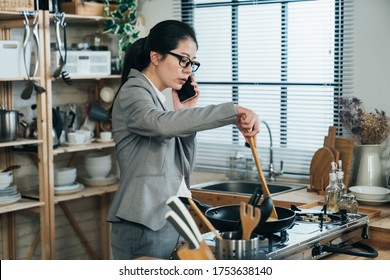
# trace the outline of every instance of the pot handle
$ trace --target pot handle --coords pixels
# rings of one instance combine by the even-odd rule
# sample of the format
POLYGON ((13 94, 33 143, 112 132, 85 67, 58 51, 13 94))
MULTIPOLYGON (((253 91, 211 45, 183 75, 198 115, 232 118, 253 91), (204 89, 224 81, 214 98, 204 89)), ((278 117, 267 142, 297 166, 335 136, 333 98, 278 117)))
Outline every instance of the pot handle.
POLYGON ((338 253, 356 256, 370 258, 375 258, 378 256, 378 252, 372 247, 366 244, 360 242, 356 242, 350 247, 354 248, 363 249, 361 250, 348 249, 346 248, 333 246, 323 245, 319 244, 314 247, 312 251, 312 256, 314 257, 321 254, 326 252, 333 253, 338 253))

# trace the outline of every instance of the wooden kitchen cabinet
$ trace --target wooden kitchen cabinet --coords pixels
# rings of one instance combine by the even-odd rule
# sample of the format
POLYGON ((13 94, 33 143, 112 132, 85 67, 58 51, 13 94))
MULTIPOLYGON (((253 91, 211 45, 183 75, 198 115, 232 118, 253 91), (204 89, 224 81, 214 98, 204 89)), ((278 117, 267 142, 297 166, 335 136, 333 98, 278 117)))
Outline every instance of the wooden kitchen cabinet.
MULTIPOLYGON (((22 174, 24 170, 31 169, 36 179, 32 181, 28 181, 23 184, 17 184, 17 189, 22 195, 22 199, 14 203, 7 205, 4 204, 0 205, 2 240, 1 238, 2 251, 1 259, 28 259, 33 257, 33 252, 40 243, 40 258, 45 259, 49 259, 52 257, 49 248, 51 247, 50 238, 51 233, 47 226, 50 224, 50 217, 51 205, 48 188, 48 171, 47 167, 48 163, 47 128, 47 93, 33 94, 29 100, 20 100, 20 92, 16 89, 23 89, 25 85, 26 75, 21 74, 14 77, 6 78, 0 78, 0 101, 8 109, 19 110, 20 106, 35 103, 37 107, 37 139, 26 139, 18 137, 16 141, 0 143, 0 169, 3 170, 4 168, 13 164, 18 164, 23 167, 18 170, 14 170, 14 185, 16 178, 15 174, 22 174), (17 237, 18 235, 17 226, 19 218, 31 217, 32 221, 37 227, 30 230, 35 230, 39 233, 33 241, 30 248, 25 255, 22 255, 17 248, 17 237), (22 153, 15 151, 15 148, 22 145, 34 145, 36 151, 32 153, 22 153), (24 189, 33 187, 35 188, 37 192, 37 199, 30 199, 23 197, 24 189), (33 164, 27 165, 25 157, 31 157, 33 164)), ((22 40, 15 38, 14 31, 19 29, 23 31, 25 16, 20 12, 12 12, 0 11, 0 23, 1 27, 0 39, 6 41, 13 40, 18 41, 22 47, 22 40)), ((33 12, 27 17, 31 27, 33 19, 36 15, 38 24, 39 43, 40 47, 44 45, 44 16, 43 12, 33 12)), ((39 50, 39 65, 37 75, 34 80, 37 85, 44 86, 45 82, 44 51, 42 47, 39 50)), ((13 57, 14 64, 18 57, 13 57)))

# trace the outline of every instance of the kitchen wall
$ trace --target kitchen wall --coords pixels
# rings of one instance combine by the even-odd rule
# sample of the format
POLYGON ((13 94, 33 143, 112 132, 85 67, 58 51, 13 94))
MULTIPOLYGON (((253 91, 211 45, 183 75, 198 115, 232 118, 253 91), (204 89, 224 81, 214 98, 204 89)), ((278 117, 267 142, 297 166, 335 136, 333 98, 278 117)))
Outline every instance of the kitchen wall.
POLYGON ((388 84, 390 77, 390 72, 388 68, 390 64, 390 33, 389 29, 390 23, 390 0, 354 0, 355 4, 355 13, 354 36, 355 43, 354 50, 355 64, 354 73, 354 83, 355 81, 354 91, 356 96, 362 99, 367 110, 371 111, 377 108, 386 111, 387 115, 390 115, 390 100, 389 96, 390 92, 388 84))

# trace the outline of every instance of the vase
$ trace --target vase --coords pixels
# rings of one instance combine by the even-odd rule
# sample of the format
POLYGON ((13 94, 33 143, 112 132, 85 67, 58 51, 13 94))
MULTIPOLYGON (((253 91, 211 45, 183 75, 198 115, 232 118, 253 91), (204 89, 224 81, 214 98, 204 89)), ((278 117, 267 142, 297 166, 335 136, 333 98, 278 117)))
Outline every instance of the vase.
POLYGON ((357 168, 358 166, 357 172, 356 185, 361 186, 382 186, 382 170, 380 154, 380 145, 356 145, 357 151, 357 168))

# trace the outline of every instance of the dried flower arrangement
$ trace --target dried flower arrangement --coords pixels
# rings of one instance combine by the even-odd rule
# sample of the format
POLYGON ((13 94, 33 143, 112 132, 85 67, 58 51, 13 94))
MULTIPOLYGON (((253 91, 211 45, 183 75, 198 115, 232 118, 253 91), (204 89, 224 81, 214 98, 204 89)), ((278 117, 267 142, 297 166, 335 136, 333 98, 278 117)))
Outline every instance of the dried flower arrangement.
POLYGON ((366 145, 380 144, 390 135, 390 128, 389 119, 384 111, 380 111, 375 108, 375 113, 367 112, 364 111, 361 100, 355 97, 350 99, 341 97, 339 99, 340 108, 339 115, 344 127, 350 130, 351 134, 355 137, 359 144, 366 145))

